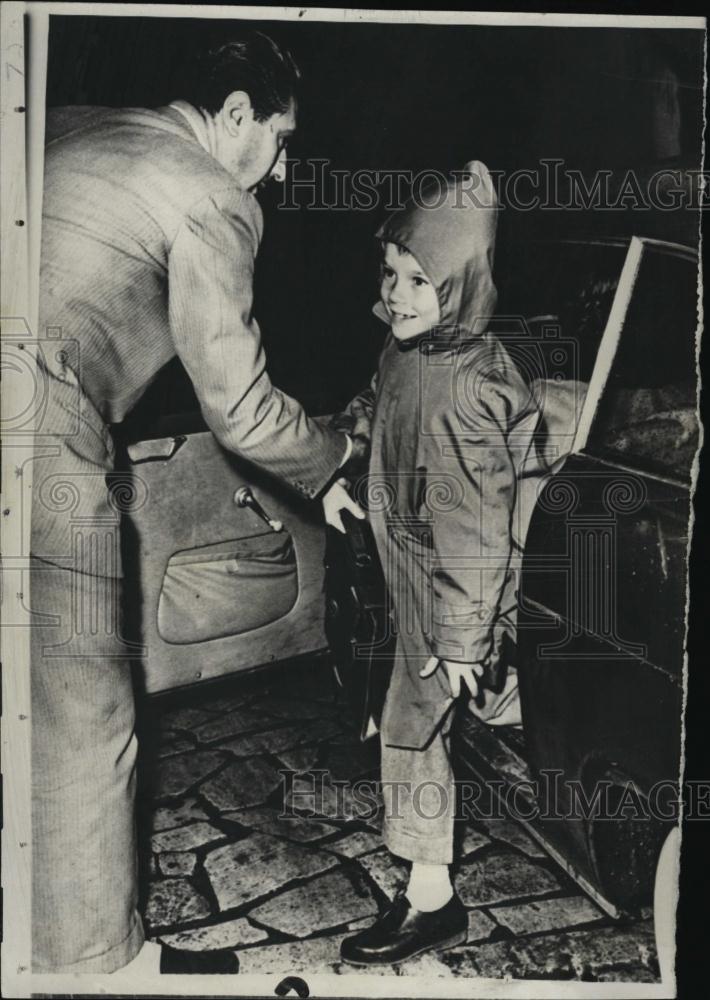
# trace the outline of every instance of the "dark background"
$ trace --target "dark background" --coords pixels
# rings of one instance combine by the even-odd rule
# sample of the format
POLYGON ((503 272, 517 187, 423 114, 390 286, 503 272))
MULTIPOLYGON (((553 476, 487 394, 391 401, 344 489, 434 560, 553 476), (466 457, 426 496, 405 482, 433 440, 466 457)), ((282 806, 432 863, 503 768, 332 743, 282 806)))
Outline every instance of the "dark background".
MULTIPOLYGON (((249 22, 291 49, 303 73, 298 133, 288 152, 293 159, 327 158, 331 169, 451 170, 476 157, 495 170, 535 169, 542 158, 558 158, 588 174, 603 168, 620 176, 630 167, 646 175, 663 166, 700 167, 703 37, 700 31, 262 22, 249 22), (672 80, 677 106, 671 121, 665 113, 663 78, 672 80)), ((265 233, 257 269, 255 313, 260 323, 273 380, 315 412, 330 412, 349 399, 370 376, 384 330, 370 314, 377 293, 375 231, 385 211, 282 210, 277 207, 283 194, 271 184, 259 195, 265 214, 265 233)), ((51 17, 47 103, 155 107, 179 96, 190 54, 205 37, 223 37, 240 22, 158 18, 51 17)), ((596 233, 657 235, 692 244, 697 243, 697 212, 519 212, 500 212, 497 271, 504 272, 508 248, 530 237, 596 233)))
MULTIPOLYGON (((699 169, 702 114, 703 35, 699 31, 675 30, 451 27, 269 22, 255 23, 291 48, 304 74, 297 138, 289 156, 328 158, 335 169, 458 168, 469 158, 480 158, 493 169, 535 168, 541 158, 559 157, 588 174, 598 169, 649 173, 664 166, 699 169), (660 79, 673 80, 679 118, 669 126, 660 79)), ((383 212, 279 211, 277 193, 266 190, 260 197, 265 213, 265 236, 259 260, 256 306, 274 380, 319 413, 336 409, 359 388, 372 370, 383 332, 369 312, 376 295, 374 233, 383 212)), ((205 23, 179 18, 51 17, 47 104, 159 105, 179 96, 186 58, 205 30, 205 23)), ((707 781, 707 623, 710 540, 705 512, 709 499, 707 461, 702 466, 695 499, 695 539, 691 559, 690 671, 686 723, 686 778, 707 781)), ((531 237, 596 233, 654 235, 696 245, 697 213, 552 213, 501 214, 496 271, 504 271, 510 247, 531 237)), ((707 917, 707 822, 687 823, 684 830, 678 950, 679 997, 691 996, 696 972, 704 976, 707 917)), ((228 32, 229 23, 209 24, 208 31, 228 32)))

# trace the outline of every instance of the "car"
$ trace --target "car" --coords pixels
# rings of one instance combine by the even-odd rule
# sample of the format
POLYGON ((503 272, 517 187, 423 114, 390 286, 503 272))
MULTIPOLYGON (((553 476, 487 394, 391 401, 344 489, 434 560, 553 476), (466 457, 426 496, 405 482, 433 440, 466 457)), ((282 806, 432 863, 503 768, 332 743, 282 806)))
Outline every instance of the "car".
MULTIPOLYGON (((697 253, 690 248, 653 239, 579 239, 517 246, 507 254, 499 278, 501 307, 494 326, 529 381, 584 386, 583 403, 570 454, 555 474, 539 478, 524 545, 519 592, 517 659, 523 727, 495 728, 464 712, 456 753, 462 774, 517 788, 527 812, 519 817, 550 854, 612 915, 619 916, 649 904, 661 844, 677 821, 670 803, 678 789, 691 472, 698 441, 696 402, 697 253), (593 815, 598 788, 606 789, 606 815, 593 815), (553 802, 548 801, 549 777, 558 775, 553 802), (630 803, 646 813, 629 818, 630 803)), ((125 535, 130 630, 142 646, 145 692, 159 694, 318 652, 328 654, 324 592, 325 535, 320 508, 220 447, 192 407, 189 386, 179 367, 169 370, 121 431, 123 453, 135 485, 125 535)), ((348 686, 342 661, 338 680, 348 686)))
MULTIPOLYGON (((295 491, 225 450, 215 440, 203 420, 192 386, 177 358, 164 369, 123 424, 113 429, 121 459, 119 475, 130 479, 130 501, 124 515, 123 545, 128 577, 127 629, 142 654, 144 690, 154 695, 258 668, 273 661, 328 649, 324 625, 323 573, 325 541, 320 505, 301 499, 295 491)), ((609 247, 579 246, 579 265, 574 277, 548 269, 553 285, 570 289, 604 264, 602 291, 605 296, 617 262, 609 247)), ((516 300, 525 289, 541 287, 536 274, 529 275, 530 263, 540 264, 545 255, 526 255, 528 268, 510 267, 514 276, 528 275, 525 286, 505 290, 516 300)), ((279 344, 272 342, 269 362, 279 368, 279 344)), ((560 259, 568 265, 571 257, 567 247, 560 259)))
POLYGON ((485 778, 502 777, 508 796, 517 794, 521 817, 532 833, 592 897, 614 917, 638 911, 651 904, 661 846, 678 822, 688 543, 692 472, 698 445, 696 356, 698 257, 692 248, 637 236, 633 239, 569 243, 536 291, 534 306, 560 342, 556 360, 587 387, 570 455, 555 474, 541 478, 525 541, 519 590, 517 658, 523 731, 496 732, 469 717, 464 724, 460 752, 465 772, 485 778), (555 304, 557 278, 579 266, 580 256, 593 264, 575 291, 568 283, 559 308, 555 304), (566 349, 577 351, 573 363, 561 357, 566 349))

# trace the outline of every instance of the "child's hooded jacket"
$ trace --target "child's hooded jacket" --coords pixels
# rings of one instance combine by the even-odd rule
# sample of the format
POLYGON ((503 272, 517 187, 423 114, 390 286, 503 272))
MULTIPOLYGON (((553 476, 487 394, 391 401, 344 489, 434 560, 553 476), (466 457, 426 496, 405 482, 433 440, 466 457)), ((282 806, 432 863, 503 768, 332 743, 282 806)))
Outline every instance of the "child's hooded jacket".
MULTIPOLYGON (((430 656, 462 662, 484 662, 493 652, 502 601, 511 599, 511 532, 518 474, 530 447, 531 433, 540 416, 532 394, 501 344, 487 329, 497 301, 492 272, 496 224, 496 198, 487 168, 475 161, 442 191, 435 191, 426 201, 433 206, 412 205, 390 217, 377 232, 378 239, 399 244, 411 252, 437 290, 441 319, 437 329, 402 342, 388 334, 372 386, 347 408, 354 432, 370 432, 372 448, 365 500, 387 580, 398 628, 397 655, 381 730, 386 744, 412 748, 425 747, 452 701, 447 676, 441 669, 423 680, 418 674, 430 656)), ((379 302, 374 312, 387 322, 387 310, 379 302)))
MULTIPOLYGON (((540 417, 539 407, 501 343, 487 331, 497 300, 492 274, 497 208, 492 182, 484 164, 474 161, 442 190, 434 188, 422 201, 390 216, 377 233, 379 240, 395 242, 411 252, 436 288, 441 317, 437 329, 402 342, 388 335, 370 388, 354 399, 339 419, 344 428, 370 437, 372 448, 366 490, 361 482, 357 497, 366 503, 387 581, 398 632, 396 659, 381 728, 386 744, 417 749, 426 746, 452 701, 447 677, 442 668, 423 680, 418 673, 430 657, 476 663, 497 656, 502 612, 515 605, 515 577, 511 570, 512 524, 518 475, 529 452, 532 432, 540 417)), ((386 307, 378 302, 374 313, 388 323, 386 307)))
MULTIPOLYGON (((378 239, 405 247, 417 260, 436 290, 440 309, 440 320, 436 334, 438 340, 444 335, 449 339, 467 340, 482 335, 495 311, 497 295, 492 276, 497 218, 497 200, 490 176, 484 165, 477 161, 473 161, 445 187, 437 185, 422 193, 421 199, 389 217, 376 233, 378 239)), ((375 306, 376 315, 388 322, 387 312, 381 302, 375 306)))

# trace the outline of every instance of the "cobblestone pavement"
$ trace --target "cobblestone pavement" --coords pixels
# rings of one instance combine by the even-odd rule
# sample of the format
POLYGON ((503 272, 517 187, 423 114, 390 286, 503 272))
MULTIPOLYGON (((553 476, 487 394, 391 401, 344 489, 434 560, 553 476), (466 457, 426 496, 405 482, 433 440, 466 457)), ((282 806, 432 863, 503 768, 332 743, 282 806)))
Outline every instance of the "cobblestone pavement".
POLYGON ((406 880, 406 865, 389 854, 380 837, 381 802, 352 793, 353 780, 378 776, 378 739, 362 743, 337 698, 327 663, 316 661, 234 680, 230 687, 193 692, 181 704, 153 702, 143 741, 148 762, 140 796, 142 856, 148 889, 142 906, 149 936, 186 949, 234 948, 243 973, 298 972, 376 975, 388 972, 400 975, 658 982, 652 920, 618 926, 569 880, 520 826, 507 819, 468 824, 455 871, 456 886, 470 914, 468 943, 442 953, 430 953, 393 968, 357 969, 339 961, 341 936, 370 922, 406 880), (301 772, 284 786, 283 769, 301 772), (296 814, 315 805, 317 817, 296 814), (279 820, 286 799, 291 817, 279 820))

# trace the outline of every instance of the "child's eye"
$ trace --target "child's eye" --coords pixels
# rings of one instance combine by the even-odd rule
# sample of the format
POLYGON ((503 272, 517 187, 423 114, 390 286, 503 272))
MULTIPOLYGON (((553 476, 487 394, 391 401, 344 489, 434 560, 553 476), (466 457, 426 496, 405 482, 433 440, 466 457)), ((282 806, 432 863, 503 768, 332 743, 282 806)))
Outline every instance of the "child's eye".
POLYGON ((381 275, 383 279, 390 279, 394 276, 394 271, 389 267, 383 264, 381 270, 381 275))
POLYGON ((429 283, 427 280, 419 276, 413 278, 414 284, 418 287, 427 286, 429 283))

